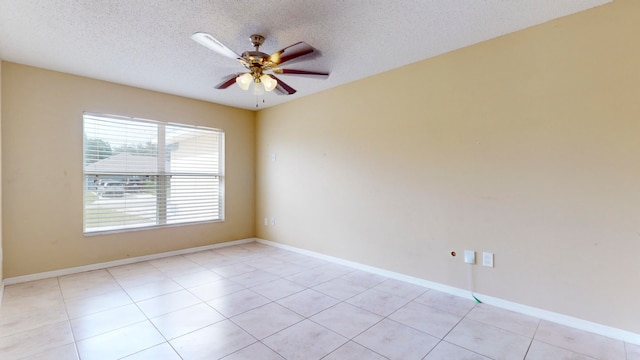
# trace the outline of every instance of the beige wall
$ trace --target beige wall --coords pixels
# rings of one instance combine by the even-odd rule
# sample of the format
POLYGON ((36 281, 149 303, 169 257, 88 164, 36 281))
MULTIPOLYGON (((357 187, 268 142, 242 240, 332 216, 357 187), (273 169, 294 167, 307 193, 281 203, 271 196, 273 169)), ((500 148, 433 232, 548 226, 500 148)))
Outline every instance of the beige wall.
POLYGON ((255 116, 253 112, 218 105, 26 66, 8 62, 2 62, 2 185, 5 191, 3 210, 4 229, 5 277, 10 277, 210 244, 246 238, 254 236, 255 180, 255 116), (82 191, 83 187, 82 164, 82 111, 113 114, 221 128, 226 132, 226 220, 221 222, 85 237, 82 232, 82 191))
POLYGON ((640 260, 640 22, 640 0, 619 0, 607 5, 259 112, 257 118, 257 236, 270 240, 466 289, 469 269, 460 256, 452 258, 449 252, 467 249, 495 252, 495 269, 473 265, 476 292, 634 332, 640 334, 640 260), (276 217, 276 226, 263 226, 263 217, 276 217))
MULTIPOLYGON (((2 185, 0 180, 0 302, 2 300, 2 296, 3 292, 2 282, 4 278, 3 267, 4 257, 4 253, 2 231, 2 185)), ((2 66, 0 66, 0 179, 2 178, 2 122, 2 66)), ((0 64, 2 59, 0 55, 0 64)))

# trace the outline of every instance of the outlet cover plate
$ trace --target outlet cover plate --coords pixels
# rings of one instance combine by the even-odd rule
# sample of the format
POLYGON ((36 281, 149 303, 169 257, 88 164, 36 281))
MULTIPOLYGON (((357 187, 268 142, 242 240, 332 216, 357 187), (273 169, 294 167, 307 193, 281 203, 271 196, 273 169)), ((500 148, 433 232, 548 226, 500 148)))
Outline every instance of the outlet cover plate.
POLYGON ((465 250, 464 253, 464 262, 468 264, 474 264, 475 262, 475 251, 471 250, 465 250))

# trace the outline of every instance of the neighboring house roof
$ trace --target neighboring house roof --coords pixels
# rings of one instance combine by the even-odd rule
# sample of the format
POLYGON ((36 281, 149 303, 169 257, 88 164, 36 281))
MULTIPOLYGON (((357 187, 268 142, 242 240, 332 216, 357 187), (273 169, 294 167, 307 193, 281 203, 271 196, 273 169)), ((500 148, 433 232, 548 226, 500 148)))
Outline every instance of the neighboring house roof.
MULTIPOLYGON (((158 170, 158 157, 134 155, 126 152, 124 153, 120 153, 87 165, 85 167, 85 172, 94 173, 156 173, 158 170)), ((168 161, 166 167, 168 171, 168 161)))

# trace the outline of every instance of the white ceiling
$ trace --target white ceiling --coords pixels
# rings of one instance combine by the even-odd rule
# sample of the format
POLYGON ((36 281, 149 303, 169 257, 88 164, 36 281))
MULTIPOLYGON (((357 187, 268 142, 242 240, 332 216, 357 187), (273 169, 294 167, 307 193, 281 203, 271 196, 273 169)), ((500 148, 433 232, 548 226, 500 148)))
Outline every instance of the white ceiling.
POLYGON ((252 49, 248 36, 256 32, 267 37, 261 51, 271 53, 299 41, 304 41, 321 51, 322 57, 282 67, 309 70, 331 71, 330 78, 322 80, 282 75, 281 79, 299 91, 291 97, 268 92, 259 108, 272 106, 359 79, 603 4, 613 0, 278 0, 272 1, 220 0, 0 0, 0 57, 5 60, 34 66, 247 109, 256 109, 256 97, 250 92, 244 92, 235 85, 225 90, 214 89, 224 76, 244 70, 238 62, 215 53, 190 39, 191 34, 198 31, 207 32, 238 53, 252 49))

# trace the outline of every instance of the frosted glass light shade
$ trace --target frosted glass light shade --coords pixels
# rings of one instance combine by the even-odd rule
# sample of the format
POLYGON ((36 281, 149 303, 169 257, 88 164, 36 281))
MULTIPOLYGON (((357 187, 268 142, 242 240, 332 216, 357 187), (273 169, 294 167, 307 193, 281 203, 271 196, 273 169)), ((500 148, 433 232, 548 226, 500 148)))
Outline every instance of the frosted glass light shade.
POLYGON ((265 74, 263 74, 260 78, 261 83, 263 84, 266 91, 270 91, 274 90, 277 85, 277 81, 271 77, 265 74))
POLYGON ((250 86, 253 81, 253 77, 250 73, 246 73, 237 77, 236 78, 236 82, 239 87, 244 90, 248 90, 250 86))

